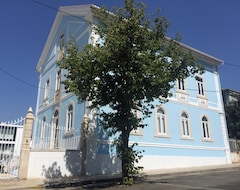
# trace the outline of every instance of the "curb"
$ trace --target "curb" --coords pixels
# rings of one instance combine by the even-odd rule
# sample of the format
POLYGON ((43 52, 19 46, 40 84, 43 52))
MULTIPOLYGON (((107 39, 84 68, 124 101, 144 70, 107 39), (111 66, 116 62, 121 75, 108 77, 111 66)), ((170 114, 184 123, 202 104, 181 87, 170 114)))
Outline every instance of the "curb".
POLYGON ((160 172, 148 172, 144 173, 144 176, 146 180, 150 179, 151 178, 156 178, 161 179, 178 176, 185 175, 191 175, 202 174, 210 172, 224 172, 229 171, 233 169, 240 169, 240 163, 232 163, 234 164, 220 165, 205 167, 187 168, 182 168, 170 170, 168 170, 160 172))
MULTIPOLYGON (((93 176, 75 177, 77 178, 71 177, 56 178, 46 179, 32 179, 22 180, 18 179, 13 181, 0 181, 0 185, 2 190, 27 189, 59 188, 74 187, 81 187, 89 189, 101 188, 105 188, 116 185, 119 185, 121 181, 121 174, 113 174, 111 175, 101 175, 93 176)), ((212 171, 220 172, 224 172, 229 171, 235 169, 240 169, 240 162, 235 164, 231 164, 211 166, 206 167, 184 168, 173 169, 153 171, 149 171, 143 172, 137 177, 135 179, 136 184, 141 183, 169 178, 177 176, 191 175, 202 174, 212 171)))

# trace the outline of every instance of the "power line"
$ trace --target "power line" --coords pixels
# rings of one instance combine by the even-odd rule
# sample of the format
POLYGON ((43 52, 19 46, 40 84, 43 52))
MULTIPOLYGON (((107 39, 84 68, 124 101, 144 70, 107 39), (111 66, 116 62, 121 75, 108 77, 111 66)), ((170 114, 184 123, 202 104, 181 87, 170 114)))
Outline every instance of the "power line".
MULTIPOLYGON (((35 85, 25 81, 17 77, 5 70, 0 67, 0 70, 7 75, 12 78, 18 81, 19 82, 20 82, 26 85, 31 87, 39 89, 37 88, 39 87, 35 85)), ((188 88, 185 90, 190 91, 199 91, 196 89, 192 89, 188 88)), ((218 92, 220 91, 210 90, 205 90, 205 92, 218 92)), ((44 87, 40 87, 40 89, 45 89, 44 87)), ((54 89, 49 89, 52 90, 56 90, 54 89)))
POLYGON ((63 13, 70 16, 78 19, 82 21, 87 21, 87 20, 77 16, 64 11, 60 9, 56 8, 44 3, 40 2, 36 0, 33 0, 31 1, 35 3, 43 6, 56 11, 59 12, 63 13))
POLYGON ((0 67, 0 70, 7 75, 16 80, 26 85, 34 88, 38 88, 36 85, 32 84, 21 79, 15 76, 7 71, 0 67))

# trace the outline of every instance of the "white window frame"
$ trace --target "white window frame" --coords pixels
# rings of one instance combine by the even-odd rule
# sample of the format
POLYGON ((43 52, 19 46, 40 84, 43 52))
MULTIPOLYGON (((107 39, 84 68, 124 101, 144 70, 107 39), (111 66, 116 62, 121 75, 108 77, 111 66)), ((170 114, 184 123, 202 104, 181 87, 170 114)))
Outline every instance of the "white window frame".
POLYGON ((210 125, 208 117, 204 115, 204 116, 201 117, 201 122, 202 136, 202 140, 205 141, 212 141, 211 131, 210 129, 210 125))
POLYGON ((44 116, 41 121, 40 137, 40 140, 43 141, 45 137, 46 133, 46 116, 44 116))
POLYGON ((157 106, 155 109, 155 132, 156 130, 155 135, 157 137, 165 137, 169 138, 170 137, 169 135, 168 122, 167 120, 168 116, 167 118, 167 113, 165 109, 163 107, 157 106), (159 113, 159 110, 163 111, 161 112, 163 113, 159 113))
MULTIPOLYGON (((142 131, 142 127, 137 127, 137 128, 132 130, 130 133, 132 135, 142 136, 143 135, 142 131)), ((137 110, 132 110, 133 114, 134 114, 138 117, 136 118, 141 118, 142 116, 142 115, 141 111, 137 110)))
POLYGON ((205 96, 205 88, 204 81, 203 77, 196 76, 197 91, 198 96, 205 96))
POLYGON ((59 61, 63 58, 64 50, 64 33, 61 33, 60 37, 59 38, 58 52, 58 56, 57 60, 59 61))
POLYGON ((177 89, 181 91, 186 91, 186 83, 185 79, 177 79, 177 89))
POLYGON ((190 119, 188 113, 186 111, 182 111, 180 117, 181 134, 181 139, 192 139, 192 132, 191 128, 190 119), (182 116, 185 115, 184 117, 182 116))
POLYGON ((64 33, 61 33, 59 40, 59 50, 63 52, 64 52, 64 33))
POLYGON ((45 86, 44 90, 45 88, 44 95, 44 101, 48 100, 49 99, 50 91, 50 78, 48 78, 45 82, 45 86))
POLYGON ((204 78, 201 76, 196 76, 195 79, 196 80, 197 94, 198 103, 200 106, 207 107, 208 105, 208 100, 206 95, 206 91, 204 78))
POLYGON ((59 110, 57 109, 53 112, 52 121, 51 137, 50 148, 53 149, 58 149, 60 145, 60 128, 59 123, 60 125, 59 110))
POLYGON ((177 79, 176 82, 176 87, 177 97, 179 101, 187 102, 188 101, 188 97, 189 95, 187 89, 187 84, 186 79, 177 79))
POLYGON ((56 80, 55 87, 55 91, 58 91, 59 92, 61 85, 61 70, 59 70, 61 69, 57 70, 56 75, 56 80))
POLYGON ((74 128, 74 108, 73 103, 70 103, 67 108, 66 115, 66 124, 65 133, 69 133, 73 132, 74 128), (68 109, 73 108, 70 110, 68 109))

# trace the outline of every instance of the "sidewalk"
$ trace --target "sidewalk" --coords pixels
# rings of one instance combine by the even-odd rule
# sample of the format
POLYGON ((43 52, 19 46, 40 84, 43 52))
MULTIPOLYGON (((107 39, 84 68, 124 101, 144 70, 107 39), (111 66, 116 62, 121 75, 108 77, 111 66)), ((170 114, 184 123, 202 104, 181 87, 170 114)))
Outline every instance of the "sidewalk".
MULTIPOLYGON (((89 184, 94 184, 97 186, 109 182, 113 184, 117 184, 120 177, 119 173, 114 175, 102 175, 94 176, 78 177, 72 178, 74 177, 68 177, 49 179, 30 179, 26 180, 14 179, 0 179, 0 189, 3 190, 30 189, 38 189, 64 187, 72 187, 83 186, 89 184)), ((147 180, 145 181, 151 180, 165 178, 178 175, 192 175, 192 174, 208 172, 209 170, 214 171, 219 171, 231 169, 236 168, 240 168, 240 163, 233 163, 235 164, 221 165, 202 167, 185 168, 173 169, 169 169, 153 171, 146 171, 141 174, 143 180, 147 180)))

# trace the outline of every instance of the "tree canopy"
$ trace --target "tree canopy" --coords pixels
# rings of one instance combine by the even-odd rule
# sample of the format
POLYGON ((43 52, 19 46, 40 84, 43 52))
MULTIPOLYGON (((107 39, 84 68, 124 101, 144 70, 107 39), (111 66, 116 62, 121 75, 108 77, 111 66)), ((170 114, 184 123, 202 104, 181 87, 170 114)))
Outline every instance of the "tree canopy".
POLYGON ((240 97, 238 96, 236 100, 229 103, 229 105, 226 105, 225 108, 226 118, 227 122, 228 132, 230 138, 240 139, 240 97))
POLYGON ((142 3, 135 3, 134 0, 124 0, 124 8, 118 8, 114 9, 113 14, 104 8, 94 9, 94 16, 99 21, 92 23, 92 28, 98 38, 93 39, 94 43, 88 44, 80 52, 77 44, 71 40, 66 47, 66 53, 59 65, 62 68, 67 70, 66 78, 63 82, 67 91, 75 93, 80 101, 90 100, 92 104, 91 108, 100 108, 107 105, 113 111, 107 112, 102 110, 99 115, 103 127, 109 130, 111 135, 118 133, 119 135, 115 142, 119 157, 122 161, 122 174, 124 181, 131 179, 138 169, 133 165, 140 158, 139 152, 128 146, 130 132, 138 127, 144 127, 143 123, 143 119, 151 114, 151 109, 153 100, 157 99, 161 102, 165 102, 167 97, 170 95, 169 91, 173 88, 177 79, 183 79, 203 72, 203 68, 196 63, 190 51, 183 50, 182 46, 177 39, 170 39, 165 36, 169 25, 167 19, 163 16, 161 16, 159 11, 152 15, 146 15, 145 10, 145 5, 142 3), (143 114, 141 118, 137 117, 134 111, 139 111, 143 114))

